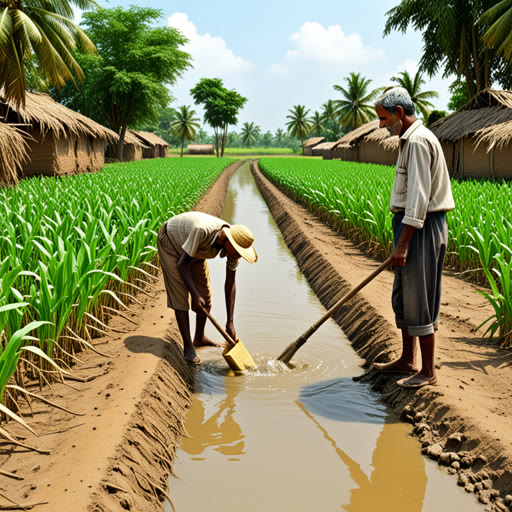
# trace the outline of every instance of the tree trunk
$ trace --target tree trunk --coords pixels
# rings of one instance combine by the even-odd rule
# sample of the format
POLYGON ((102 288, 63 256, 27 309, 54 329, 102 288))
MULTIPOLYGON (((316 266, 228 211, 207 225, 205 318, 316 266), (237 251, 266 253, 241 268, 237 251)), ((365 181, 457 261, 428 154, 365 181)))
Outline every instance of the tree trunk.
POLYGON ((478 52, 477 43, 477 38, 475 22, 473 22, 472 29, 472 42, 473 62, 475 71, 476 85, 477 89, 477 93, 482 90, 481 82, 480 63, 478 52))
POLYGON ((215 128, 215 132, 216 148, 216 156, 219 157, 219 135, 218 128, 215 128))
POLYGON ((127 128, 127 124, 124 124, 120 134, 119 139, 117 150, 117 158, 119 162, 123 162, 123 156, 124 144, 125 136, 127 128))
POLYGON ((304 148, 303 137, 301 134, 301 140, 302 154, 304 157, 304 148))
POLYGON ((222 138, 221 156, 222 157, 224 156, 225 144, 226 144, 227 132, 227 126, 225 126, 223 131, 222 138))
POLYGON ((185 136, 183 134, 181 144, 181 152, 180 156, 182 159, 183 155, 184 141, 185 136))

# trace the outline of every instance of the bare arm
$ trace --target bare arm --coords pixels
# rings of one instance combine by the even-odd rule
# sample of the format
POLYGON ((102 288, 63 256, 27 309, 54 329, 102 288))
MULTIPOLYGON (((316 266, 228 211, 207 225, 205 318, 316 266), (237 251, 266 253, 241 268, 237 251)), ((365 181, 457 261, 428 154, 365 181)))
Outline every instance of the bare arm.
POLYGON ((191 274, 190 267, 193 258, 185 252, 183 253, 178 262, 178 269, 191 295, 192 301, 192 310, 201 315, 204 316, 203 309, 206 305, 205 301, 201 296, 196 286, 191 274))
POLYGON ((236 334, 234 326, 234 309, 236 293, 236 285, 235 281, 236 271, 228 269, 226 269, 225 294, 227 317, 226 332, 236 341, 236 334))
POLYGON ((391 267, 403 267, 405 266, 408 253, 408 246, 411 239, 416 229, 415 227, 405 224, 404 223, 403 230, 397 244, 392 254, 391 267))

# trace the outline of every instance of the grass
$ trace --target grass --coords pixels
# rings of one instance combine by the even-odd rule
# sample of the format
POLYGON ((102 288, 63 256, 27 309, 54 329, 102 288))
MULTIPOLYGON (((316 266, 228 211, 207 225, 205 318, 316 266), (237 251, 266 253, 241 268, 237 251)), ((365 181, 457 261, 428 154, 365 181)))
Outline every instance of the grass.
MULTIPOLYGON (((234 155, 285 155, 300 154, 295 152, 292 148, 274 148, 254 147, 236 148, 232 148, 226 147, 224 154, 229 156, 234 155)), ((176 155, 180 155, 181 151, 181 148, 169 148, 169 154, 176 155)), ((185 147, 184 151, 184 155, 188 154, 185 147)))

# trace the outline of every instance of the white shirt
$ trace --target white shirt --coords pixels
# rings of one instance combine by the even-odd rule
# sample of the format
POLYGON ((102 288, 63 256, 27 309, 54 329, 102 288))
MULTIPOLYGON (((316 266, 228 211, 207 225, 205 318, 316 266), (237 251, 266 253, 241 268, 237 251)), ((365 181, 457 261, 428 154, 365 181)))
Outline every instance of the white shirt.
POLYGON ((455 206, 452 194, 449 175, 443 151, 437 137, 421 123, 418 119, 406 131, 401 137, 395 177, 391 196, 390 209, 393 213, 400 211, 406 211, 402 223, 421 229, 424 223, 427 213, 453 210, 455 206))

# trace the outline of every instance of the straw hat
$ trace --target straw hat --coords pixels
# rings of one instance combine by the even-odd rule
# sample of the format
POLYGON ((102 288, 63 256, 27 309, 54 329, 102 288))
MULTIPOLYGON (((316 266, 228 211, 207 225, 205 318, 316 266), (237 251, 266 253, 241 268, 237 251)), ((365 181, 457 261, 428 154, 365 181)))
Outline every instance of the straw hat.
POLYGON ((224 231, 227 237, 240 256, 250 263, 256 262, 258 258, 255 250, 252 245, 254 241, 254 235, 245 225, 233 225, 228 228, 224 228, 224 231))

